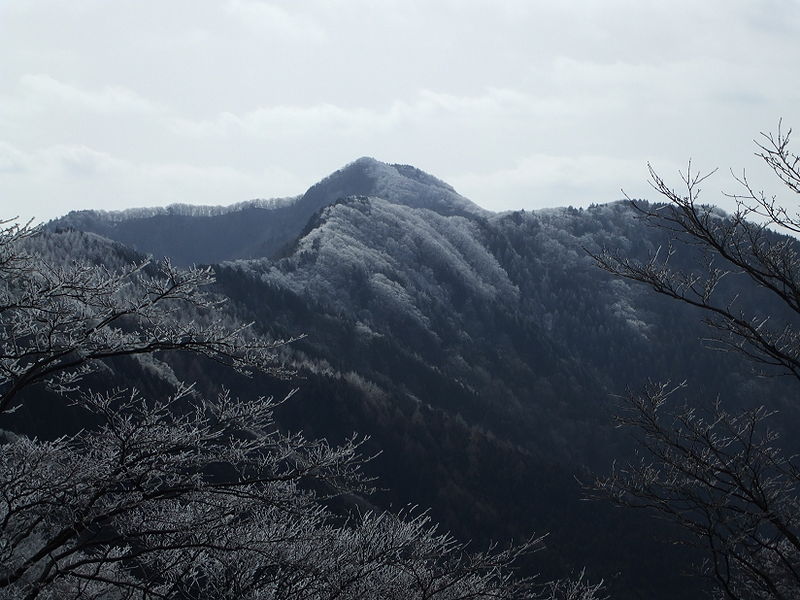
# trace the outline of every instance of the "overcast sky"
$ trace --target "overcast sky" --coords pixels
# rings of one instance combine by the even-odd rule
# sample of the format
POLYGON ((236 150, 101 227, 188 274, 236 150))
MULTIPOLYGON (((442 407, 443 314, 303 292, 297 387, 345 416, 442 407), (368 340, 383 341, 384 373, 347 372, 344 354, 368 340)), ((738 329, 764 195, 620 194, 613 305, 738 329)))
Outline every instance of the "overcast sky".
MULTIPOLYGON (((0 202, 2 213, 45 220, 79 208, 115 209, 176 203, 219 204, 298 194, 326 175, 365 154, 386 162, 412 164, 452 184, 459 192, 492 211, 605 202, 621 198, 620 187, 635 196, 646 196, 646 162, 670 177, 691 157, 700 168, 747 169, 760 183, 769 181, 753 155, 753 137, 776 127, 779 119, 800 129, 800 0, 573 0, 110 0, 0 0, 0 202)), ((708 202, 731 185, 725 171, 706 185, 708 202)))

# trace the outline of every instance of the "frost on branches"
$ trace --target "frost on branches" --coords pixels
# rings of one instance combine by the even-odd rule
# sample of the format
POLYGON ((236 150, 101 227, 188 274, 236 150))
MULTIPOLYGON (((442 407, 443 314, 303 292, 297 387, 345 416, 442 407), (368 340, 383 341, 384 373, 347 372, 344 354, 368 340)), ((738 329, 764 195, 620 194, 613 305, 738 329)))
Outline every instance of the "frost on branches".
MULTIPOLYGON (((674 396, 683 387, 660 383, 626 399, 621 425, 633 428, 648 459, 619 467, 595 483, 597 490, 620 504, 651 509, 689 531, 693 543, 704 550, 707 558, 700 571, 715 581, 717 597, 729 600, 787 600, 800 598, 800 465, 796 456, 786 451, 769 421, 777 410, 764 406, 749 410, 726 407, 724 402, 694 398, 676 405, 674 396)), ((776 133, 762 133, 756 152, 791 198, 784 202, 753 187, 744 173, 735 177, 740 192, 726 195, 736 203, 736 210, 728 216, 712 206, 700 202, 701 186, 713 172, 705 175, 689 169, 681 175, 682 187, 675 190, 650 167, 651 185, 668 203, 661 205, 633 204, 647 222, 670 234, 671 245, 641 262, 607 249, 594 257, 600 267, 613 274, 649 286, 654 292, 702 310, 711 329, 710 347, 741 354, 751 361, 761 375, 790 375, 800 381, 800 254, 800 214, 797 210, 800 187, 800 155, 790 150, 791 131, 779 125, 776 133), (774 302, 747 309, 738 300, 740 289, 757 289, 774 302), (677 249, 693 250, 701 262, 680 268, 677 249), (733 292, 722 292, 724 281, 733 292)))
POLYGON ((180 386, 170 397, 151 399, 129 390, 90 391, 85 378, 111 358, 180 350, 206 357, 243 372, 259 371, 286 375, 275 356, 281 342, 262 341, 245 326, 215 317, 216 299, 204 290, 213 278, 207 269, 176 270, 170 264, 124 263, 106 248, 102 261, 70 262, 63 255, 93 256, 85 246, 106 243, 80 234, 50 234, 6 220, 0 231, 0 421, 43 385, 87 413, 97 425, 48 442, 5 431, 0 446, 0 598, 26 599, 353 598, 525 598, 594 599, 600 589, 581 580, 543 584, 514 576, 513 562, 541 545, 538 538, 510 548, 469 554, 462 543, 439 533, 426 515, 361 513, 339 514, 326 507, 325 500, 337 495, 367 493, 370 487, 360 470, 359 442, 355 437, 338 447, 283 432, 275 425, 273 399, 240 400, 225 392, 204 398, 189 386, 180 386))

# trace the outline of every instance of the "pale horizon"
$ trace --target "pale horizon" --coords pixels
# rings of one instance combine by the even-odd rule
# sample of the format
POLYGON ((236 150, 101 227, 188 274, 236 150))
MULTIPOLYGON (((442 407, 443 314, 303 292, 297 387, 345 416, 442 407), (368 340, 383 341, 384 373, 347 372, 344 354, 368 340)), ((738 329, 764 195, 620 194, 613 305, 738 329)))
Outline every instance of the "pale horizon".
POLYGON ((770 189, 771 179, 753 155, 758 132, 800 124, 800 91, 796 85, 800 2, 772 0, 653 3, 575 1, 556 5, 518 0, 431 1, 349 0, 303 2, 243 0, 75 2, 6 0, 0 7, 0 198, 5 214, 46 221, 76 209, 112 210, 173 204, 228 205, 254 199, 293 196, 361 156, 415 166, 452 185, 461 194, 490 211, 604 203, 630 196, 654 198, 646 183, 648 161, 671 182, 690 157, 700 170, 721 169, 706 185, 706 201, 723 204, 719 191, 733 188, 728 171, 747 169, 756 186, 770 189))

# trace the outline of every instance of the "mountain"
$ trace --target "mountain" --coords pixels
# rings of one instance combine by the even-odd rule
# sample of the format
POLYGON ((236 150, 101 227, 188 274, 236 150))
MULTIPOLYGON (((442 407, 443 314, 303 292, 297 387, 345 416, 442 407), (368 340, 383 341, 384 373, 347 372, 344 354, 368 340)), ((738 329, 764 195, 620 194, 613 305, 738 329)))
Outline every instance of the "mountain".
POLYGON ((485 212, 473 203, 457 194, 449 185, 411 166, 386 164, 364 156, 316 184, 301 196, 267 201, 250 201, 226 207, 175 205, 159 209, 135 209, 117 212, 97 211, 74 211, 48 224, 53 229, 71 228, 99 234, 123 243, 140 252, 158 257, 169 256, 176 265, 213 264, 227 260, 268 257, 283 249, 285 245, 295 240, 313 215, 322 208, 342 198, 355 195, 378 196, 390 202, 434 209, 445 214, 480 214, 485 212))
MULTIPOLYGON (((580 483, 632 454, 632 441, 612 426, 617 396, 641 387, 648 379, 688 381, 687 402, 719 396, 738 407, 768 398, 786 417, 777 425, 789 433, 800 421, 791 387, 780 379, 757 381, 736 354, 710 353, 701 340, 700 313, 598 270, 589 254, 607 246, 641 259, 671 242, 665 231, 645 226, 626 203, 527 212, 489 213, 457 194, 450 186, 417 169, 361 158, 291 200, 245 204, 225 209, 175 209, 118 213, 73 212, 50 225, 52 239, 75 240, 79 229, 104 236, 146 253, 170 255, 176 263, 216 263, 217 291, 227 299, 226 309, 270 336, 283 337, 306 333, 307 337, 289 346, 284 357, 298 369, 300 393, 279 415, 285 427, 337 440, 355 431, 371 436, 369 449, 381 454, 366 467, 388 489, 370 500, 381 507, 420 504, 457 537, 482 542, 550 531, 549 551, 538 556, 534 569, 550 576, 577 572, 585 564, 592 579, 606 578, 616 599, 689 597, 699 586, 682 576, 691 554, 653 542, 654 534, 673 540, 677 533, 599 502, 584 502, 580 483)), ((224 384, 242 394, 283 394, 287 385, 262 379, 230 379, 210 366, 174 359, 171 368, 180 376, 207 386, 224 384)), ((740 294, 735 277, 720 287, 746 309, 781 310, 756 293, 740 294)), ((690 249, 673 259, 689 268, 699 257, 690 249)))

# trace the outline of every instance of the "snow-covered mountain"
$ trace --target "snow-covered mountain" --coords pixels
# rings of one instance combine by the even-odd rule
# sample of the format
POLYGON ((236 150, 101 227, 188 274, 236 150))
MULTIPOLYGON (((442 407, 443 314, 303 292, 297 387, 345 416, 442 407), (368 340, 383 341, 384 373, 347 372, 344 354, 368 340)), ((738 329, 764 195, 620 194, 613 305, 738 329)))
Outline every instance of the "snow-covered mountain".
MULTIPOLYGON (((383 453, 369 467, 391 491, 376 501, 385 505, 411 503, 431 507, 435 518, 460 537, 481 539, 525 536, 532 531, 550 531, 555 554, 543 555, 542 568, 554 576, 588 564, 594 578, 614 578, 616 597, 670 598, 685 590, 686 581, 677 575, 685 565, 684 553, 661 549, 650 542, 650 524, 600 505, 581 502, 582 489, 574 480, 628 455, 631 442, 613 428, 614 396, 642 385, 648 379, 688 380, 692 397, 724 396, 734 403, 747 404, 754 384, 746 366, 734 355, 711 354, 702 346, 699 314, 599 271, 586 251, 615 247, 634 257, 643 257, 668 242, 665 232, 645 226, 625 203, 570 209, 496 214, 483 210, 434 177, 414 168, 362 158, 334 173, 298 197, 281 201, 246 203, 226 208, 183 208, 115 213, 74 212, 50 224, 52 230, 76 228, 105 236, 148 254, 171 256, 178 264, 217 263, 218 290, 228 298, 227 308, 273 337, 309 334, 289 348, 286 357, 299 369, 301 393, 281 414, 287 427, 335 438, 355 431, 372 436, 372 449, 383 453)), ((786 427, 800 422, 787 389, 778 381, 759 385, 759 393, 786 407, 786 427)), ((274 383, 256 380, 241 393, 270 394, 274 383)), ((217 377, 188 364, 181 367, 193 377, 217 377)), ((758 304, 761 299, 742 297, 740 302, 758 304)))

